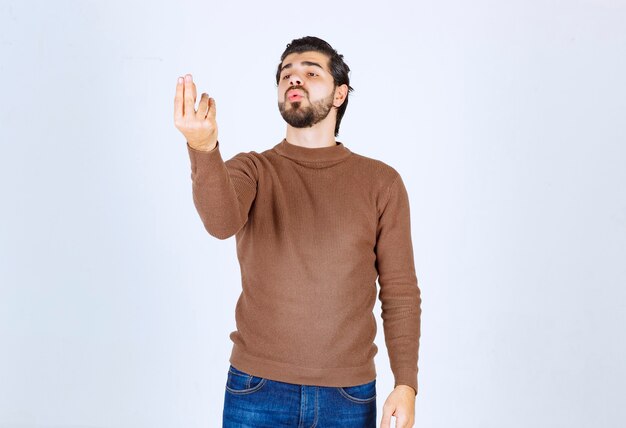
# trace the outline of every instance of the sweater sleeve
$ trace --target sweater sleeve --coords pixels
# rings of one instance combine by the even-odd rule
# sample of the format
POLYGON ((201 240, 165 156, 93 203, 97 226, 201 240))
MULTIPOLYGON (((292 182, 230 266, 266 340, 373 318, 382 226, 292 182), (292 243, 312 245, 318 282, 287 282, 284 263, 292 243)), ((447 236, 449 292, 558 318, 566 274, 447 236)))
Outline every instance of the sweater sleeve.
POLYGON ((256 165, 250 154, 241 152, 224 162, 221 155, 218 141, 216 147, 208 152, 194 149, 186 142, 191 163, 192 192, 194 204, 207 232, 218 239, 225 239, 234 235, 244 226, 247 221, 250 208, 256 196, 258 176, 256 165))
POLYGON ((378 221, 376 250, 376 265, 380 287, 379 296, 381 304, 385 341, 394 378, 394 388, 401 384, 411 386, 417 395, 418 356, 421 322, 421 295, 415 271, 411 232, 409 199, 402 177, 398 174, 388 190, 388 197, 378 221))

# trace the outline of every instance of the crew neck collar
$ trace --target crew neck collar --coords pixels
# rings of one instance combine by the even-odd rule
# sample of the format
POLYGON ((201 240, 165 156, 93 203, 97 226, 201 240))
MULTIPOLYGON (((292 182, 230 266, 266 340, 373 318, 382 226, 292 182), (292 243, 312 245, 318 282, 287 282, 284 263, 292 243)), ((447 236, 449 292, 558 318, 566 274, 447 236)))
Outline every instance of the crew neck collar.
POLYGON ((346 159, 352 152, 340 142, 336 141, 336 145, 332 146, 309 148, 289 143, 285 137, 281 142, 274 147, 274 150, 280 154, 295 161, 307 163, 320 164, 333 164, 346 159))

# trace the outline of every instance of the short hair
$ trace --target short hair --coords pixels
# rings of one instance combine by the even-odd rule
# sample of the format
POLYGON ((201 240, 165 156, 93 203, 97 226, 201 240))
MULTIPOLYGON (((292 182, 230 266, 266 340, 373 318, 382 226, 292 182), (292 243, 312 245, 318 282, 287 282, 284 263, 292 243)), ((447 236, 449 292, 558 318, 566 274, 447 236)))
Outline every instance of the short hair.
POLYGON ((339 54, 329 43, 315 36, 306 36, 293 40, 287 44, 277 68, 276 77, 276 83, 279 84, 282 63, 289 54, 315 51, 326 55, 329 59, 328 66, 334 81, 334 86, 336 87, 344 84, 348 84, 348 93, 342 105, 337 109, 335 129, 335 137, 338 135, 341 121, 348 104, 348 94, 354 90, 349 83, 349 75, 350 69, 343 59, 343 55, 339 54))

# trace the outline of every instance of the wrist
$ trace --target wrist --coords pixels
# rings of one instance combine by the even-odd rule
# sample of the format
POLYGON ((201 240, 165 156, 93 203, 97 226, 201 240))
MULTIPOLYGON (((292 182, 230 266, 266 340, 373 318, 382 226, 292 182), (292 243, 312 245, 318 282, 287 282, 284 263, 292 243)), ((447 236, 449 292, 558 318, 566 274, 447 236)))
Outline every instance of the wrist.
POLYGON ((218 144, 217 141, 208 143, 202 143, 204 142, 196 143, 188 141, 187 140, 188 145, 193 149, 199 151, 204 151, 206 152, 215 150, 218 144))
POLYGON ((403 390, 409 393, 411 393, 411 395, 417 395, 417 391, 411 386, 403 384, 399 384, 393 389, 398 389, 403 390))

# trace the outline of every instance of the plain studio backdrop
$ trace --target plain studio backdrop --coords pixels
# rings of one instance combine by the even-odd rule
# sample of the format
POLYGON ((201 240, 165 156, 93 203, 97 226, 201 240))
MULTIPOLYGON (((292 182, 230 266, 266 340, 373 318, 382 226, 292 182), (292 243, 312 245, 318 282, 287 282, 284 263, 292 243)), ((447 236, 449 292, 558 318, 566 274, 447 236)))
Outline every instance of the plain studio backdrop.
MULTIPOLYGON (((220 427, 235 305, 242 287, 234 237, 221 241, 206 233, 192 202, 190 164, 184 138, 172 123, 176 77, 192 73, 199 89, 216 98, 221 149, 225 160, 242 151, 263 151, 282 141, 286 125, 278 111, 275 72, 281 53, 292 39, 310 34, 323 38, 339 51, 351 68, 352 93, 338 139, 354 152, 384 161, 401 172, 409 193, 416 268, 423 301, 415 427, 429 428, 626 427, 624 399, 626 348, 626 1, 537 1, 245 2, 207 1, 137 2, 103 1, 1 1, 0 6, 0 194, 0 428, 220 427)), ((377 299, 378 421, 393 385, 377 299)))

